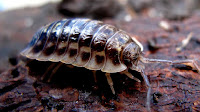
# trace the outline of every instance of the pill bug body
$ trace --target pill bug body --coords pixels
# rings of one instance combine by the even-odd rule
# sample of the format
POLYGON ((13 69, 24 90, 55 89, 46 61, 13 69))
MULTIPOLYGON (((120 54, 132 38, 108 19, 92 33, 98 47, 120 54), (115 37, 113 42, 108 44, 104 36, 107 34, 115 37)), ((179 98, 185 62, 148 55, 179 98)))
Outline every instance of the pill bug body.
POLYGON ((132 68, 137 66, 138 58, 142 51, 142 46, 135 38, 131 37, 125 32, 111 25, 104 24, 100 21, 93 20, 87 19, 81 19, 66 19, 54 22, 50 24, 43 27, 36 32, 32 40, 26 48, 21 53, 22 55, 32 59, 43 61, 47 61, 60 62, 67 64, 71 64, 75 66, 82 67, 92 70, 100 70, 104 72, 111 73, 121 72, 131 67, 132 68))
POLYGON ((119 72, 126 75, 130 78, 140 82, 140 80, 136 78, 127 70, 130 69, 140 72, 148 88, 147 97, 147 106, 150 111, 150 96, 151 86, 149 82, 147 77, 144 72, 144 63, 165 63, 172 64, 191 63, 197 70, 200 74, 200 70, 194 60, 180 60, 174 61, 158 59, 152 59, 146 58, 141 55, 143 50, 143 46, 135 38, 130 36, 125 32, 111 25, 104 24, 100 21, 93 20, 87 19, 81 19, 79 18, 75 19, 65 19, 58 21, 52 23, 41 28, 36 32, 31 41, 25 49, 20 53, 25 57, 41 61, 45 61, 60 62, 67 64, 71 64, 78 67, 84 67, 91 70, 99 70, 104 71, 107 78, 108 83, 114 95, 115 93, 112 80, 109 73, 115 73, 119 72))

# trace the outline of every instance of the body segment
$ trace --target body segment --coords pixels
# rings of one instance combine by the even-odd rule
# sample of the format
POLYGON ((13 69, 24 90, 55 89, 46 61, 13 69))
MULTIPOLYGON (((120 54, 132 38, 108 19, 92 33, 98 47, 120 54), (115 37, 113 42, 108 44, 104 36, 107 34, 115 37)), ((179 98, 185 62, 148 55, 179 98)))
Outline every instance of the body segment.
MULTIPOLYGON (((54 22, 42 28, 36 33, 26 49, 20 53, 29 58, 30 58, 42 61, 46 61, 61 62, 67 64, 71 64, 80 67, 84 67, 91 70, 100 70, 104 72, 110 73, 114 73, 123 71, 127 69, 127 65, 124 64, 123 58, 123 51, 129 43, 133 43, 136 46, 140 47, 129 35, 113 26, 112 25, 104 24, 100 21, 98 21, 87 19, 81 19, 66 19, 54 22)), ((140 53, 142 49, 138 49, 137 53, 140 53)))

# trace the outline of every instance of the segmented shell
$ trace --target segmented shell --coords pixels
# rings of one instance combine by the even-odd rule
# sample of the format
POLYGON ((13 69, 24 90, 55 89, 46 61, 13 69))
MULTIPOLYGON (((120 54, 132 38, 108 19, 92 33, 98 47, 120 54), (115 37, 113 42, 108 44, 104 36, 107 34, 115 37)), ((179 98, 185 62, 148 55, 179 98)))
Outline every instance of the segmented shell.
POLYGON ((123 31, 118 29, 112 25, 104 24, 100 21, 93 20, 87 19, 81 19, 66 19, 54 22, 50 24, 43 27, 36 32, 32 40, 28 45, 21 53, 22 55, 27 57, 33 59, 44 61, 62 62, 66 64, 71 64, 75 66, 82 67, 92 70, 99 70, 110 73, 120 72, 128 68, 127 67, 122 60, 123 56, 123 52, 126 46, 130 43, 142 49, 142 46, 136 39, 132 38, 123 31))

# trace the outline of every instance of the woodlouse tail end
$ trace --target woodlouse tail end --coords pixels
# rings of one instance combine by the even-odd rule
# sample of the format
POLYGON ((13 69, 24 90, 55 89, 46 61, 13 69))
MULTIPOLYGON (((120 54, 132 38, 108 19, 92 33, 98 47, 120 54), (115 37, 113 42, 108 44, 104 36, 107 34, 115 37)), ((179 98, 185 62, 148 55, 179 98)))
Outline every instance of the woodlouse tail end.
POLYGON ((21 55, 27 58, 33 59, 37 59, 37 58, 39 54, 39 53, 36 54, 32 53, 30 48, 28 48, 24 49, 24 50, 20 52, 20 56, 21 55))
POLYGON ((20 52, 20 56, 21 55, 26 57, 30 50, 29 48, 26 48, 20 52))

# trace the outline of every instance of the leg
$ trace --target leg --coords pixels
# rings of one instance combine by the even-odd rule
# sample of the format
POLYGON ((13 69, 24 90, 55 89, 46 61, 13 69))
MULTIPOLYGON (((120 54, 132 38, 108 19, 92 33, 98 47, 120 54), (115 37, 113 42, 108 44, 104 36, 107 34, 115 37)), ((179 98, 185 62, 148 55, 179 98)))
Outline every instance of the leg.
POLYGON ((65 64, 65 66, 71 69, 75 68, 74 67, 74 66, 69 64, 65 64))
POLYGON ((96 70, 94 70, 92 71, 95 83, 97 83, 96 74, 96 70))
POLYGON ((110 73, 106 73, 105 75, 106 75, 108 83, 109 84, 113 94, 115 94, 115 91, 113 87, 113 82, 111 76, 110 78, 110 73))
POLYGON ((43 79, 48 75, 49 71, 55 67, 56 63, 52 63, 48 68, 41 78, 41 80, 45 80, 43 79))
POLYGON ((127 70, 120 72, 120 74, 124 74, 130 78, 133 79, 138 82, 141 82, 138 78, 134 77, 131 73, 127 72, 129 71, 127 70))
POLYGON ((49 83, 51 81, 53 76, 57 71, 63 64, 64 63, 59 62, 58 64, 53 70, 48 80, 49 83))

